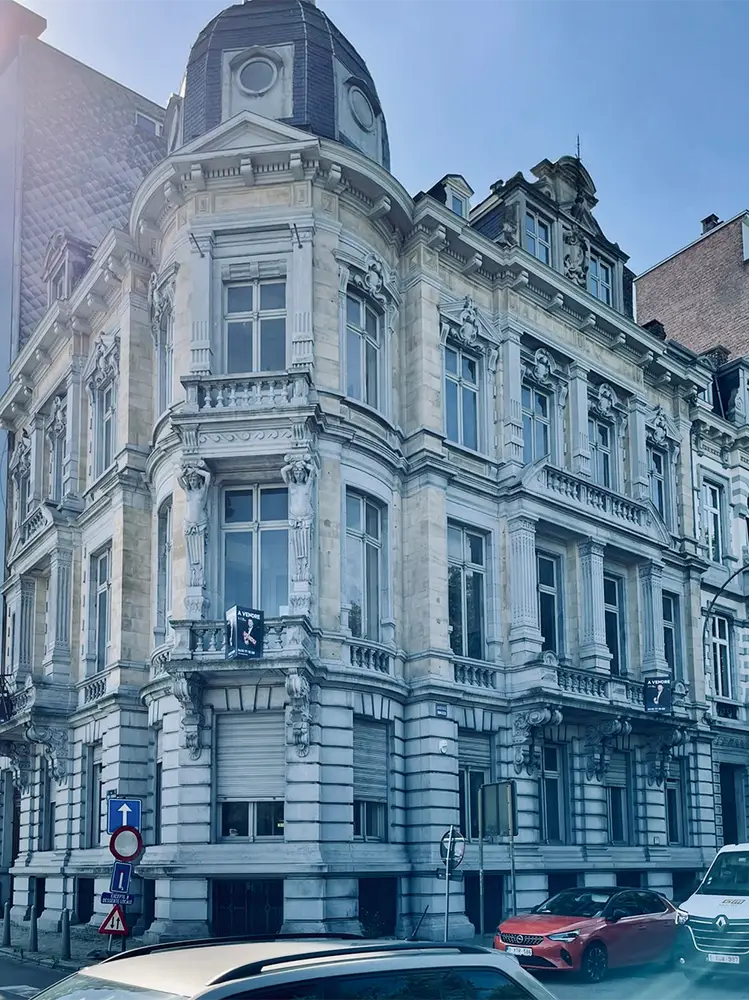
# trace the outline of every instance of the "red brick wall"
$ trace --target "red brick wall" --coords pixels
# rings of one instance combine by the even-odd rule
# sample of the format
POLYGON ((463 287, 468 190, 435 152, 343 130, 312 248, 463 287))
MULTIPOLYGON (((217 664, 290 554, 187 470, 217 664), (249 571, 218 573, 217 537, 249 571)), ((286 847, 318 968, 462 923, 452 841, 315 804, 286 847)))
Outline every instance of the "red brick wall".
POLYGON ((636 280, 637 323, 642 324, 656 318, 664 325, 667 336, 700 353, 721 344, 728 348, 733 355, 749 355, 749 262, 743 262, 742 221, 740 217, 636 280))

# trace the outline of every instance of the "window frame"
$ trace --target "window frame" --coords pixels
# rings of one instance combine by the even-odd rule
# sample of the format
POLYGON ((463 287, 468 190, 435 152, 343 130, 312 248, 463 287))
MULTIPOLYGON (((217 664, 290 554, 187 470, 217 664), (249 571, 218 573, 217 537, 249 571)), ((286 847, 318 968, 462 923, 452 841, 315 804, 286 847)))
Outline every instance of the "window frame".
POLYGON ((346 486, 344 493, 345 548, 343 554, 344 561, 345 601, 349 608, 348 615, 349 630, 354 637, 366 641, 381 642, 383 620, 387 618, 387 545, 388 533, 387 510, 383 502, 374 496, 352 486, 346 486), (353 612, 355 606, 351 601, 350 586, 351 582, 348 561, 351 544, 360 548, 359 566, 361 575, 358 581, 362 598, 362 605, 359 611, 360 620, 356 629, 357 619, 353 612), (376 594, 370 594, 369 565, 368 555, 370 551, 377 552, 376 563, 377 577, 376 594), (359 505, 358 529, 349 524, 349 501, 357 501, 359 505), (376 512, 379 538, 369 532, 367 517, 369 509, 376 512), (376 595, 377 606, 370 613, 370 603, 376 595), (376 614, 376 620, 372 621, 370 614, 376 614))
POLYGON ((171 495, 160 502, 157 513, 157 533, 156 600, 156 614, 155 629, 157 640, 164 643, 172 634, 170 619, 172 611, 173 583, 173 499, 171 495))
POLYGON ((273 799, 250 799, 246 800, 232 799, 222 799, 216 803, 217 811, 217 842, 221 843, 240 842, 244 843, 255 842, 270 842, 277 843, 285 840, 285 798, 275 798, 273 799), (247 807, 247 824, 248 834, 233 836, 224 834, 223 807, 228 805, 232 806, 243 805, 247 807), (281 809, 281 832, 274 834, 265 834, 261 835, 257 833, 258 823, 258 811, 257 807, 263 805, 272 805, 281 809))
POLYGON ((668 522, 670 503, 668 473, 668 455, 663 449, 648 445, 647 452, 650 499, 663 520, 668 522), (660 489, 662 501, 659 505, 656 499, 656 485, 660 483, 660 489), (654 460, 656 456, 662 463, 662 468, 660 472, 656 472, 654 460))
POLYGON ((564 582, 562 557, 558 554, 542 549, 536 549, 536 567, 538 615, 539 628, 543 638, 542 651, 551 650, 560 658, 564 655, 564 582), (542 594, 551 595, 554 601, 555 641, 554 645, 548 644, 547 638, 543 636, 541 602, 542 594), (540 562, 541 558, 551 562, 554 568, 554 585, 541 584, 540 562))
POLYGON ((454 626, 451 620, 451 603, 448 595, 448 631, 450 645, 453 655, 469 660, 484 660, 486 656, 488 594, 487 596, 489 538, 486 532, 459 522, 448 520, 447 528, 448 542, 448 594, 450 590, 450 568, 458 569, 460 573, 461 599, 461 651, 459 652, 453 647, 454 626), (472 655, 468 630, 468 573, 472 576, 478 575, 482 581, 480 605, 479 609, 480 615, 479 656, 472 655), (450 541, 451 533, 460 532, 461 560, 459 561, 450 553, 450 541), (470 538, 476 538, 481 542, 483 563, 472 562, 470 538))
POLYGON ((227 602, 227 560, 226 556, 227 536, 231 534, 251 534, 252 541, 251 591, 247 603, 240 606, 262 609, 268 619, 278 617, 263 608, 262 535, 268 532, 285 532, 287 557, 286 572, 286 604, 279 604, 278 616, 282 617, 282 608, 288 608, 290 585, 290 576, 288 562, 290 547, 290 522, 288 510, 288 488, 282 484, 272 483, 253 483, 251 484, 226 484, 221 491, 220 498, 219 524, 221 533, 220 568, 220 587, 221 601, 226 611, 231 606, 227 602), (226 498, 231 493, 248 493, 252 494, 252 510, 253 520, 226 523, 226 498), (286 494, 287 519, 263 520, 261 504, 263 492, 282 492, 286 494))
POLYGON ((49 291, 49 304, 50 306, 56 302, 63 301, 68 298, 67 262, 67 254, 50 276, 48 285, 49 291))
POLYGON ((702 484, 703 528, 708 559, 712 562, 722 565, 727 554, 724 540, 725 518, 725 487, 721 484, 705 477, 702 484), (716 505, 708 502, 713 490, 718 501, 716 505))
POLYGON ((94 479, 98 478, 114 465, 117 450, 117 382, 112 379, 95 390, 95 448, 94 479), (111 404, 107 406, 106 399, 111 393, 111 404), (110 454, 106 454, 108 445, 110 454))
POLYGON ((567 806, 568 790, 566 749, 563 744, 553 743, 544 743, 541 748, 541 768, 539 778, 539 791, 541 830, 541 838, 544 843, 551 844, 566 844, 568 840, 568 825, 567 806), (557 785, 557 819, 559 831, 559 839, 549 838, 549 828, 548 813, 549 805, 547 797, 547 780, 554 780, 557 785), (557 770, 547 770, 546 761, 546 753, 547 749, 556 751, 557 757, 557 770))
POLYGON ((522 382, 521 391, 521 409, 523 425, 523 442, 524 464, 529 465, 546 458, 553 463, 555 454, 554 443, 553 410, 555 396, 553 391, 542 388, 527 380, 522 382), (536 454, 536 423, 542 424, 547 430, 548 450, 542 455, 536 454), (535 405, 535 399, 537 395, 543 396, 547 403, 547 418, 540 417, 536 412, 535 405), (526 437, 526 420, 530 427, 530 444, 531 456, 528 460, 528 447, 529 443, 526 437), (530 405, 526 406, 522 396, 526 390, 530 393, 530 405))
POLYGON ((385 397, 383 372, 385 316, 381 307, 374 304, 371 299, 349 284, 343 297, 345 349, 344 383, 346 397, 382 413, 385 408, 385 397), (349 373, 353 360, 350 346, 352 337, 358 338, 359 366, 358 376, 361 395, 353 391, 349 373), (369 397, 370 385, 369 381, 370 361, 368 354, 368 346, 374 353, 374 378, 375 398, 374 403, 369 397), (358 303, 359 311, 359 324, 354 324, 349 319, 349 301, 358 303), (368 312, 375 318, 376 336, 372 337, 366 325, 368 312))
POLYGON ((142 129, 150 134, 161 136, 163 128, 162 123, 152 116, 140 110, 136 110, 135 115, 135 126, 142 129), (148 122, 154 126, 153 130, 143 124, 144 122, 148 122))
POLYGON ((607 817, 607 841, 610 846, 627 846, 631 844, 632 832, 631 828, 634 824, 630 822, 631 782, 631 762, 627 756, 626 765, 626 785, 605 785, 606 791, 607 817), (621 797, 621 813, 622 839, 614 839, 614 813, 613 804, 614 794, 621 797))
POLYGON ((112 548, 110 543, 92 555, 90 560, 91 572, 90 592, 91 596, 91 612, 93 619, 91 626, 91 652, 93 656, 95 673, 100 673, 106 670, 109 664, 112 633, 111 623, 112 613, 112 548), (104 596, 106 600, 105 617, 105 637, 102 645, 100 633, 101 613, 101 601, 104 596), (106 559, 106 574, 103 582, 101 578, 101 565, 106 559), (103 652, 103 663, 101 658, 103 652))
POLYGON ((383 843, 387 842, 387 814, 388 802, 354 798, 353 803, 354 814, 353 819, 353 837, 356 842, 372 842, 383 843), (369 833, 369 819, 374 818, 380 833, 369 833))
POLYGON ((614 281, 615 267, 604 257, 594 252, 589 255, 588 280, 587 289, 590 294, 599 301, 611 307, 614 305, 614 281), (604 279, 600 273, 601 267, 608 272, 608 280, 604 279), (601 294, 602 289, 605 294, 601 294))
POLYGON ((719 614, 710 614, 710 627, 711 675, 714 691, 714 699, 732 701, 734 687, 732 645, 732 631, 733 623, 727 615, 719 614), (719 684, 721 673, 719 669, 720 653, 721 648, 725 651, 726 678, 728 682, 728 692, 721 690, 723 686, 722 680, 719 684), (725 636, 720 636, 720 623, 725 623, 725 636))
POLYGON ((222 353, 224 373, 228 376, 254 375, 269 374, 288 371, 289 363, 289 324, 288 320, 289 304, 289 283, 287 274, 279 274, 223 280, 221 287, 221 309, 222 353), (279 368, 262 368, 262 322, 281 319, 284 321, 283 345, 284 349, 284 367, 279 368), (252 324, 250 349, 251 355, 249 371, 231 369, 229 358, 229 324, 252 324), (261 309, 261 287, 267 285, 280 285, 284 285, 284 304, 283 308, 269 309, 261 309), (230 289, 252 287, 252 309, 229 312, 229 293, 230 289))
POLYGON ((526 205, 525 210, 525 219, 523 229, 523 248, 534 258, 551 267, 553 230, 552 223, 545 215, 526 205), (547 239, 543 240, 538 231, 539 224, 546 227, 547 239), (534 224, 532 229, 528 227, 529 220, 534 224), (538 252, 539 247, 547 252, 543 254, 538 252))
POLYGON ((444 432, 448 442, 478 452, 482 450, 483 445, 482 422, 482 384, 483 374, 481 360, 478 354, 464 349, 448 339, 443 348, 443 383, 444 401, 443 412, 444 432), (476 437, 475 443, 466 442, 463 400, 466 393, 472 395, 474 400, 476 437), (457 437, 451 436, 450 429, 448 383, 456 386, 457 405, 456 409, 457 437), (472 384, 464 375, 464 361, 475 366, 475 380, 472 384), (456 371, 452 372, 448 370, 448 351, 456 356, 456 371))
POLYGON ((612 676, 623 677, 627 675, 626 608, 626 582, 625 577, 614 572, 606 571, 604 575, 604 618, 605 622, 609 614, 616 613, 617 617, 617 627, 618 645, 617 656, 608 646, 608 635, 606 639, 606 644, 612 656, 610 667, 612 676), (607 579, 614 582, 616 587, 617 601, 617 606, 606 603, 605 586, 607 579))
POLYGON ((617 490, 615 438, 616 428, 613 422, 589 413, 588 418, 588 438, 590 457, 591 480, 597 485, 605 489, 617 490), (608 436, 608 447, 600 445, 597 432, 601 429, 605 429, 608 436), (608 482, 605 482, 606 459, 608 459, 608 482), (591 427, 596 433, 592 434, 591 427))
POLYGON ((682 672, 681 612, 681 606, 680 595, 668 590, 662 590, 662 614, 664 638, 664 656, 674 678, 680 677, 682 672), (667 631, 671 633, 671 644, 673 651, 673 663, 669 662, 667 651, 668 644, 666 638, 667 631), (670 620, 666 616, 666 602, 670 603, 672 611, 670 620))
POLYGON ((679 765, 679 773, 675 776, 667 777, 664 783, 664 793, 666 836, 666 842, 668 846, 686 846, 686 811, 684 797, 683 769, 679 765), (675 815, 677 834, 676 840, 671 838, 671 817, 675 815), (669 791, 674 791, 676 811, 673 815, 669 803, 669 791))

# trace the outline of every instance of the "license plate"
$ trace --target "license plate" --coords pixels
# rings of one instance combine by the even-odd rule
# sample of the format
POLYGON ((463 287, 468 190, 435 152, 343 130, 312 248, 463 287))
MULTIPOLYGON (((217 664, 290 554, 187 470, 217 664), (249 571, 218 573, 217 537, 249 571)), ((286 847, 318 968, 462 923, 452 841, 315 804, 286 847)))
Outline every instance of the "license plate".
POLYGON ((510 946, 506 946, 506 950, 509 954, 517 956, 530 957, 533 955, 532 948, 510 946))
POLYGON ((716 954, 710 952, 707 956, 708 962, 723 964, 730 964, 734 965, 740 963, 740 956, 736 955, 716 954))

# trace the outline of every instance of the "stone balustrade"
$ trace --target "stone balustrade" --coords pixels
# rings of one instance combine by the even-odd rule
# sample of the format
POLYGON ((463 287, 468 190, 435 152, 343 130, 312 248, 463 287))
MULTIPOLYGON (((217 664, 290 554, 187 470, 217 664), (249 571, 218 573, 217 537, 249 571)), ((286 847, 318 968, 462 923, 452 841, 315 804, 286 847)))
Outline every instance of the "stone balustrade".
POLYGON ((493 690, 497 689, 497 670, 494 666, 468 660, 454 659, 453 662, 455 683, 463 686, 493 690))
MULTIPOLYGON (((221 620, 181 620, 171 621, 172 641, 158 647, 152 654, 151 660, 154 673, 168 671, 169 662, 189 660, 202 662, 201 670, 212 663, 224 665, 229 658, 228 630, 226 622, 221 620)), ((268 660, 281 660, 307 657, 313 654, 315 649, 315 639, 306 620, 298 616, 278 619, 265 619, 264 628, 263 657, 236 659, 236 665, 244 669, 251 668, 255 661, 266 669, 268 660)))
POLYGON ((250 413, 301 408, 309 406, 311 385, 309 374, 305 371, 289 373, 260 373, 236 375, 207 375, 182 377, 182 382, 187 393, 183 413, 187 414, 194 413, 204 415, 210 413, 250 413))
POLYGON ((646 506, 642 504, 566 471, 547 465, 543 470, 542 483, 546 489, 583 508, 588 508, 609 517, 614 520, 645 528, 649 525, 651 518, 646 506))
POLYGON ((392 652, 386 647, 378 643, 354 639, 348 641, 349 661, 351 666, 357 668, 371 670, 384 674, 392 674, 392 652))
POLYGON ((609 701, 608 687, 609 679, 588 671, 559 666, 556 672, 557 684, 560 690, 573 695, 577 695, 601 701, 609 701))

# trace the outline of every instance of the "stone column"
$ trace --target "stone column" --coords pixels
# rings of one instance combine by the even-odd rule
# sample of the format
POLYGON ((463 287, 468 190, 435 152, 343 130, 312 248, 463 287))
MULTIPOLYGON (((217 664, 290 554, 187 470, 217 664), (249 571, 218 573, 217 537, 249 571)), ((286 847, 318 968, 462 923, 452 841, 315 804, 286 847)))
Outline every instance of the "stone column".
POLYGON ((581 631, 580 662, 582 667, 608 672, 610 668, 611 655, 606 644, 605 630, 603 564, 604 546, 590 538, 578 543, 581 579, 580 593, 581 613, 581 631))
POLYGON ((642 604, 641 628, 642 644, 642 666, 643 676, 655 676, 668 670, 664 649, 662 603, 662 566, 652 561, 647 561, 639 566, 640 591, 642 604))
POLYGON ((535 543, 535 519, 521 514, 508 521, 509 575, 512 606, 512 622, 509 638, 513 663, 523 663, 540 654, 543 640, 540 632, 538 614, 537 575, 535 543))
POLYGON ((308 367, 314 365, 314 350, 312 317, 313 313, 313 227, 298 229, 293 236, 293 270, 291 275, 292 281, 287 283, 287 293, 291 298, 291 311, 293 318, 291 342, 291 367, 308 367))
POLYGON ((45 656, 45 662, 53 672, 69 674, 70 660, 70 637, 72 550, 54 549, 51 555, 49 597, 46 620, 47 626, 47 644, 45 656))
POLYGON ((213 356, 213 347, 211 333, 213 326, 212 264, 213 240, 211 235, 196 236, 189 244, 191 272, 190 312, 192 316, 190 374, 210 374, 212 370, 213 356))
POLYGON ((504 410, 502 416, 504 431, 504 467, 501 475, 510 477, 519 475, 524 463, 523 448, 522 396, 520 331, 510 327, 506 332, 501 351, 504 410))
POLYGON ((31 452, 30 465, 29 504, 39 503, 43 499, 44 493, 45 440, 45 425, 46 419, 43 414, 37 412, 30 425, 31 452))
POLYGON ((635 396, 630 402, 629 436, 630 470, 632 495, 635 499, 644 499, 648 497, 650 490, 647 453, 646 413, 648 406, 646 401, 635 396))
POLYGON ((579 363, 573 363, 570 367, 570 416, 571 438, 571 467, 573 472, 586 476, 590 476, 590 445, 588 435, 588 369, 579 363))
POLYGON ((62 497, 67 505, 72 498, 80 504, 80 453, 82 408, 84 401, 82 390, 81 365, 79 358, 74 360, 67 375, 66 402, 66 452, 63 464, 62 481, 62 497))
POLYGON ((35 611, 35 579, 28 577, 22 577, 21 582, 20 607, 17 622, 17 651, 18 673, 16 681, 17 687, 22 687, 27 676, 31 674, 33 662, 35 611))

